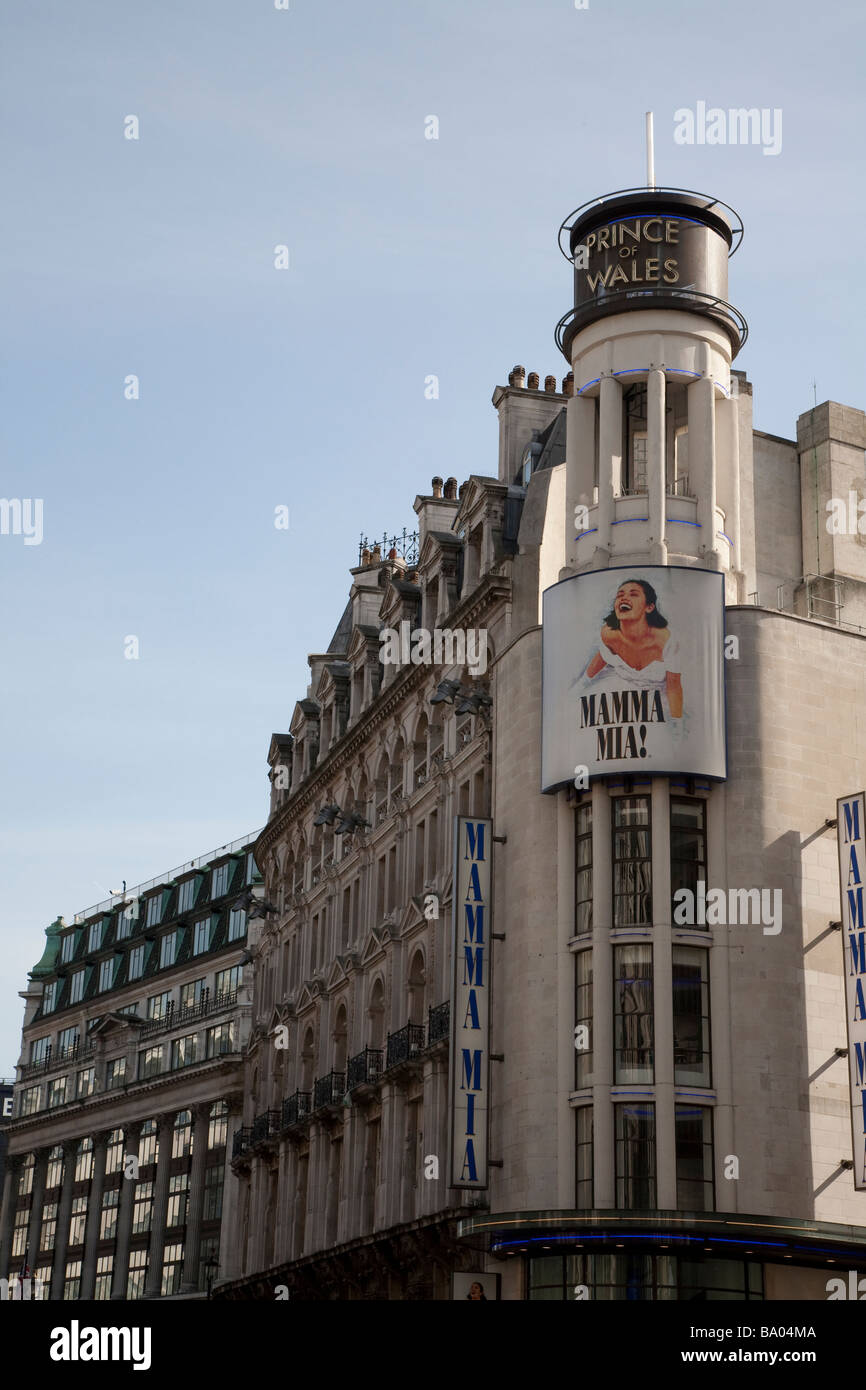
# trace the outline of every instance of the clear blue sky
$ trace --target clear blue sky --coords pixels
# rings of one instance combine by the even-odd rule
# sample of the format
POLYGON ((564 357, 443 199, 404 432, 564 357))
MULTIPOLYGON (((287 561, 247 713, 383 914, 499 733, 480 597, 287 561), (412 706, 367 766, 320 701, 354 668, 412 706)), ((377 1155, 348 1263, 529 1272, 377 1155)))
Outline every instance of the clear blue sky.
POLYGON ((738 363, 755 382, 756 427, 789 437, 813 395, 866 407, 864 364, 864 17, 861 0, 760 0, 709 7, 683 1, 593 0, 580 12, 571 0, 293 0, 284 12, 268 0, 8 1, 2 19, 3 464, 0 494, 44 500, 43 543, 0 535, 2 583, 2 986, 0 1074, 11 1075, 18 1053, 22 985, 42 950, 44 925, 89 906, 125 878, 131 885, 260 826, 267 810, 266 747, 307 687, 306 653, 326 644, 343 608, 360 529, 379 534, 413 524, 412 499, 436 474, 496 473, 496 418, 489 397, 514 363, 562 376, 552 329, 570 304, 571 273, 555 246, 560 220, 584 199, 644 181, 643 113, 655 109, 657 181, 716 193, 743 214, 747 237, 731 265, 730 296, 749 318, 752 336, 738 363), (677 146, 673 111, 697 104, 782 109, 782 153, 766 157, 759 146, 677 146), (424 400, 426 374, 440 376, 440 400, 424 400), (275 245, 289 246, 290 270, 274 270, 275 245), (124 400, 124 378, 139 375, 140 400, 124 400), (277 505, 290 506, 290 531, 273 528, 277 505), (124 659, 125 636, 139 637, 140 660, 124 659), (140 140, 124 139, 126 116, 139 117, 140 140), (439 140, 424 139, 426 116, 439 117, 439 140))

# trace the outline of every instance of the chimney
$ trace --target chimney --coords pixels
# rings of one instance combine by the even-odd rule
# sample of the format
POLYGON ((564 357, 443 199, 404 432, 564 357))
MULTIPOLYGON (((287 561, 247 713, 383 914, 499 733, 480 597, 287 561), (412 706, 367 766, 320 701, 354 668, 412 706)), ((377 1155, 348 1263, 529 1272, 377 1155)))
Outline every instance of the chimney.
POLYGON ((444 494, 445 499, 450 500, 456 500, 457 496, 457 481, 455 477, 450 477, 445 481, 444 494))
MULTIPOLYGON (((563 399, 556 391, 556 379, 553 375, 546 376, 544 393, 539 392, 539 373, 530 373, 524 391, 525 369, 518 365, 508 375, 508 385, 495 387, 492 400, 499 414, 499 480, 509 485, 517 481, 523 455, 527 446, 532 440, 533 430, 543 431, 564 407, 563 399)), ((569 394, 563 382, 563 395, 569 394)))
POLYGON ((530 372, 527 381, 527 389, 531 391, 537 391, 539 388, 539 374, 536 372, 530 372))
POLYGON ((556 379, 555 375, 548 375, 545 377, 544 388, 545 392, 550 393, 556 393, 556 379))

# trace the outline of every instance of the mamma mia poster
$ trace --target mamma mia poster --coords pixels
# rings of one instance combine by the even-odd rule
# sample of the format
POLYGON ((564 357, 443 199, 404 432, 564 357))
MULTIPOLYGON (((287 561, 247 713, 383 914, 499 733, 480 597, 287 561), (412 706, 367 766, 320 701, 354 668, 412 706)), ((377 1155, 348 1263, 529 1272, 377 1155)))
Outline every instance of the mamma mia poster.
POLYGON ((576 778, 628 773, 681 773, 718 779, 726 778, 724 679, 724 578, 719 572, 685 567, 642 566, 594 571, 569 578, 546 590, 543 597, 543 675, 542 790, 549 791, 566 784, 582 785, 576 778))

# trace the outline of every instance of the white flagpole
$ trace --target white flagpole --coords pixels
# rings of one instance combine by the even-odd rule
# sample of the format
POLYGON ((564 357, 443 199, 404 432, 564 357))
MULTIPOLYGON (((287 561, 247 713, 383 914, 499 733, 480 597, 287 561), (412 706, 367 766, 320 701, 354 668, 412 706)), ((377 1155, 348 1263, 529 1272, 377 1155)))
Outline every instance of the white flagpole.
POLYGON ((655 188, 654 165, 653 128, 653 112, 646 112, 646 147, 647 169, 647 187, 651 189, 655 188))

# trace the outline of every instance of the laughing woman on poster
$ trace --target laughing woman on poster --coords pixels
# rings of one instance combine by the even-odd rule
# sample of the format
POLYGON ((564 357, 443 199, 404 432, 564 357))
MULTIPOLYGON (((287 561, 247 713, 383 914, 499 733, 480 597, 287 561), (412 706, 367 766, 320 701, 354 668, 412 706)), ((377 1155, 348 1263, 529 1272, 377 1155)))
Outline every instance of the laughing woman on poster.
POLYGON ((617 590, 612 610, 603 621, 599 647, 579 680, 584 689, 602 673, 618 684, 627 683, 641 689, 658 690, 672 719, 680 719, 683 714, 683 696, 678 642, 673 639, 667 621, 658 611, 656 591, 646 580, 628 579, 617 590))

